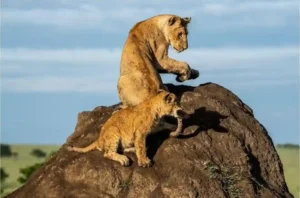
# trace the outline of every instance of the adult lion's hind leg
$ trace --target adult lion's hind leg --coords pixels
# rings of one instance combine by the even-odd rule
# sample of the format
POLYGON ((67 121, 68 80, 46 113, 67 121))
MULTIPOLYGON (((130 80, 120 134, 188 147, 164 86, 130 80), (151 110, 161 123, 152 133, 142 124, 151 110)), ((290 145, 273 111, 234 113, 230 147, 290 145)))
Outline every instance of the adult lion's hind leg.
POLYGON ((149 90, 145 89, 143 81, 143 76, 138 74, 133 74, 129 75, 121 76, 118 83, 118 94, 119 98, 122 103, 122 105, 120 105, 120 108, 125 108, 129 106, 134 106, 144 101, 152 96, 150 92, 149 94, 149 90))

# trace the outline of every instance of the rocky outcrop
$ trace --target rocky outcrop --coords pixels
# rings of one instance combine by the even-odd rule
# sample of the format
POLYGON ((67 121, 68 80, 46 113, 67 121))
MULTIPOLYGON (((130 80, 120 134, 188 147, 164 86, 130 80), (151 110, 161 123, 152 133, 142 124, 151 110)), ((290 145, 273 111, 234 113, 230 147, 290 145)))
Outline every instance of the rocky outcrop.
MULTIPOLYGON (((33 174, 24 186, 7 196, 11 198, 74 198, 119 197, 142 198, 146 197, 153 198, 194 198, 198 197, 205 198, 240 197, 244 198, 251 197, 271 198, 278 197, 293 197, 289 192, 285 181, 281 162, 275 149, 273 143, 266 130, 255 118, 252 110, 230 91, 216 84, 209 83, 194 87, 168 85, 171 91, 175 93, 180 97, 182 106, 188 111, 194 112, 189 119, 184 120, 184 132, 179 138, 168 138, 169 130, 161 131, 149 136, 147 140, 148 156, 155 162, 151 168, 142 168, 137 166, 135 154, 127 154, 132 160, 132 164, 128 167, 122 167, 116 162, 105 159, 100 151, 94 151, 84 154, 67 151, 66 145, 84 146, 88 145, 98 137, 98 131, 118 105, 107 107, 98 107, 93 110, 79 113, 75 131, 57 153, 42 167, 33 174)), ((168 117, 167 121, 176 127, 176 119, 168 117)))

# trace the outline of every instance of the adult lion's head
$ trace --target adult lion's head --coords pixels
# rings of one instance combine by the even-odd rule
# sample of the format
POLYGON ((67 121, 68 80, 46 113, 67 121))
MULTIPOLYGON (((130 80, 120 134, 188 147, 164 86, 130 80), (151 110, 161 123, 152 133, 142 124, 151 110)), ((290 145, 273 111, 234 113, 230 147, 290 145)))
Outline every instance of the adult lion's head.
POLYGON ((190 22, 191 21, 191 17, 180 18, 179 16, 171 16, 168 20, 165 29, 165 36, 168 41, 173 48, 176 52, 181 52, 187 49, 188 47, 188 33, 187 26, 190 22))

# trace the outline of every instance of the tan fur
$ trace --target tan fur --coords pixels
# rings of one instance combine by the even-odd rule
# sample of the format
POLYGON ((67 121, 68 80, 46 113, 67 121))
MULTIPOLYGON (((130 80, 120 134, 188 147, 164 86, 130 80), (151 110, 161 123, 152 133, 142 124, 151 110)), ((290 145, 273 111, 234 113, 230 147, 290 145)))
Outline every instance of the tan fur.
MULTIPOLYGON (((122 104, 121 108, 125 108, 129 106, 134 106, 157 94, 159 89, 168 90, 163 84, 159 73, 170 73, 177 74, 179 82, 190 79, 192 72, 196 73, 199 71, 192 70, 186 62, 177 61, 168 57, 168 48, 170 44, 178 53, 188 48, 187 25, 190 22, 191 18, 181 18, 175 15, 159 15, 137 23, 130 31, 122 53, 120 68, 120 76, 118 82, 118 93, 122 104)), ((170 135, 177 136, 181 130, 179 126, 177 132, 170 135)), ((179 118, 178 123, 183 122, 179 118)))
POLYGON ((86 152, 96 149, 104 151, 104 157, 120 162, 124 166, 129 165, 129 159, 124 155, 117 153, 117 151, 120 147, 125 152, 136 152, 139 166, 146 167, 150 166, 151 162, 146 153, 146 138, 147 136, 160 118, 165 115, 169 115, 177 117, 182 117, 187 116, 177 102, 176 96, 173 94, 165 91, 161 91, 156 95, 135 106, 122 109, 114 113, 103 126, 98 139, 88 146, 84 148, 72 147, 68 147, 68 150, 85 153, 86 152))

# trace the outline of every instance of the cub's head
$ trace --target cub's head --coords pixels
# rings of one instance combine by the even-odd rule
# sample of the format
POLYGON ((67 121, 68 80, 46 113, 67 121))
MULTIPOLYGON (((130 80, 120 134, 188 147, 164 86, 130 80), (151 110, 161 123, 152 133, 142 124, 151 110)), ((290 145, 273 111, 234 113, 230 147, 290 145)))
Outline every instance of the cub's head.
POLYGON ((160 116, 169 115, 173 116, 177 118, 179 117, 182 118, 187 118, 188 116, 188 115, 182 108, 179 104, 176 96, 172 93, 164 91, 160 91, 157 96, 159 99, 159 105, 157 109, 160 116))
POLYGON ((187 49, 188 47, 188 33, 187 26, 190 22, 191 21, 191 17, 180 18, 179 16, 171 16, 168 20, 165 29, 165 36, 169 43, 173 48, 176 52, 181 52, 187 49))

